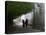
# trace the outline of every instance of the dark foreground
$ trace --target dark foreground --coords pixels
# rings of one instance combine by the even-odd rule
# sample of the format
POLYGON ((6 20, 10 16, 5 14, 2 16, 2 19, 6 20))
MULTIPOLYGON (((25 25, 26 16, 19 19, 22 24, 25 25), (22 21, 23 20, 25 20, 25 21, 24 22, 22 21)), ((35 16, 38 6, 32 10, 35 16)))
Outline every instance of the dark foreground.
POLYGON ((7 34, 11 34, 20 33, 27 33, 38 32, 43 32, 40 30, 36 29, 32 29, 32 26, 28 26, 27 28, 23 28, 22 26, 22 28, 18 27, 14 27, 12 26, 8 28, 7 34))

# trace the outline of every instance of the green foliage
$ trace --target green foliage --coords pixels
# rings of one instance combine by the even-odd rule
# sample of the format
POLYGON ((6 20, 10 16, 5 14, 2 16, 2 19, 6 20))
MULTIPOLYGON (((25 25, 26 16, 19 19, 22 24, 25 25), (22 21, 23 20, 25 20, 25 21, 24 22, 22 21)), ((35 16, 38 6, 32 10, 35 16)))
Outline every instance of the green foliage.
POLYGON ((10 1, 12 2, 8 1, 7 4, 7 6, 8 16, 17 16, 15 17, 22 15, 20 14, 24 14, 31 11, 32 9, 32 3, 26 2, 16 2, 10 1))

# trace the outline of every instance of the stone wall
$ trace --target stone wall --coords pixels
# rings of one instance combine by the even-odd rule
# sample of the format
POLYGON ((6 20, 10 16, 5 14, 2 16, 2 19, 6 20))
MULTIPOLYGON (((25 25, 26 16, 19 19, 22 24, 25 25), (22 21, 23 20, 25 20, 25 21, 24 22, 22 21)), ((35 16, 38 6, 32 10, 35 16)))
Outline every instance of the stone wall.
MULTIPOLYGON (((36 7, 34 7, 34 10, 35 12, 34 12, 34 19, 33 19, 34 21, 33 21, 33 27, 34 29, 39 29, 39 30, 44 31, 44 13, 45 11, 44 11, 45 9, 44 9, 44 3, 40 3, 36 5, 40 8, 38 10, 36 9, 36 7), (38 11, 38 10, 40 10, 38 11), (37 10, 37 11, 36 10, 37 10)), ((35 3, 36 4, 36 3, 35 3)))

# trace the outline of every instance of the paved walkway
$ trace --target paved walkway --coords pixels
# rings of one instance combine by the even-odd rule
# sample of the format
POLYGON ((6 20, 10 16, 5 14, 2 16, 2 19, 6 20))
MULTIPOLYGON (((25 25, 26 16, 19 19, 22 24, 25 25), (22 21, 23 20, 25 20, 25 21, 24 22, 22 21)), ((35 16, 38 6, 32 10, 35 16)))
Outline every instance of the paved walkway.
POLYGON ((12 33, 12 34, 19 33, 29 33, 36 32, 40 32, 40 30, 32 29, 32 26, 28 26, 27 28, 22 28, 16 27, 12 28, 10 32, 8 32, 9 34, 12 33))

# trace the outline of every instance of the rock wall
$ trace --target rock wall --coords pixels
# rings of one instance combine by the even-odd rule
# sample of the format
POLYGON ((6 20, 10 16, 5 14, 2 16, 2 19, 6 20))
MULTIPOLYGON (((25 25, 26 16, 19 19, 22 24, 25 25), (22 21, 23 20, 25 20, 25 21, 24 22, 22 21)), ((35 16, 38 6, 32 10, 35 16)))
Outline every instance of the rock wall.
POLYGON ((42 31, 44 31, 44 11, 45 13, 44 9, 45 11, 44 7, 44 3, 35 3, 34 6, 34 12, 35 10, 34 15, 34 17, 33 21, 34 19, 33 24, 33 28, 38 29, 42 31))

